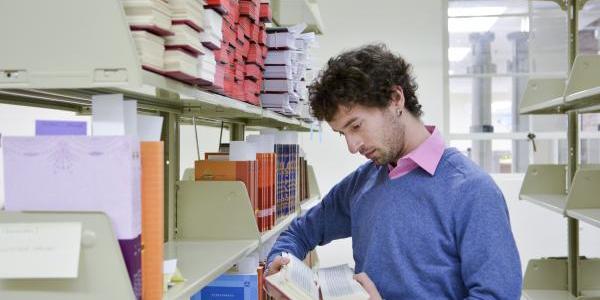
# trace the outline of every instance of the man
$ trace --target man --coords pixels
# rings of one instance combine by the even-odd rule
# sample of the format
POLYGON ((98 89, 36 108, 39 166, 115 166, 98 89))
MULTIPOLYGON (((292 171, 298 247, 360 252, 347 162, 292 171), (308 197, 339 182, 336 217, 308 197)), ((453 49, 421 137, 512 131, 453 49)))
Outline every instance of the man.
POLYGON ((434 127, 424 125, 420 119, 422 112, 415 93, 417 86, 411 73, 411 66, 382 45, 367 45, 332 58, 310 89, 310 104, 316 118, 325 121, 345 138, 350 152, 362 154, 370 160, 333 187, 319 205, 308 211, 306 215, 294 221, 278 239, 268 257, 268 275, 278 271, 287 261, 278 255, 287 251, 302 259, 313 248, 336 239, 352 237, 355 271, 361 273, 355 277, 371 295, 371 299, 510 299, 519 299, 522 281, 519 257, 510 227, 507 209, 503 195, 490 176, 454 148, 445 148, 441 135, 434 127))

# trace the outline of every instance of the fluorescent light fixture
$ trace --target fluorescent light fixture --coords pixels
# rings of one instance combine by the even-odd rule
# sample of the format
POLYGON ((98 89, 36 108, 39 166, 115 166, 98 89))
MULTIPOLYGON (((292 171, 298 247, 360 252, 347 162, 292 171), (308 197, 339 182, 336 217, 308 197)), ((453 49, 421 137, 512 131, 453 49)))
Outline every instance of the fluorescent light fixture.
POLYGON ((457 62, 461 61, 470 53, 471 49, 470 47, 449 47, 448 50, 448 60, 451 62, 457 62))
POLYGON ((448 17, 464 17, 491 16, 500 15, 504 13, 508 8, 504 6, 490 6, 488 7, 448 7, 448 17))
POLYGON ((448 31, 451 33, 456 33, 479 32, 487 32, 497 21, 499 17, 476 17, 472 18, 448 18, 448 31))

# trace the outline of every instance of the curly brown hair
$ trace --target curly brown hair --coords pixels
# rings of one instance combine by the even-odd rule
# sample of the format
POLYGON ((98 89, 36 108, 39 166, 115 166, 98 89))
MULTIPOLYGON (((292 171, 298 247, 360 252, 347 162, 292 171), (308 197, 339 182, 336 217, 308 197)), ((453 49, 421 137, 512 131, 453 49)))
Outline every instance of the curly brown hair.
POLYGON ((401 86, 405 100, 405 106, 415 117, 420 117, 423 113, 415 93, 418 87, 412 74, 412 66, 401 57, 393 53, 383 44, 369 44, 356 49, 345 52, 329 60, 325 69, 320 72, 318 77, 309 87, 310 94, 309 99, 313 115, 319 120, 331 121, 337 112, 340 105, 351 107, 356 104, 371 107, 385 108, 389 105, 395 87, 401 86))

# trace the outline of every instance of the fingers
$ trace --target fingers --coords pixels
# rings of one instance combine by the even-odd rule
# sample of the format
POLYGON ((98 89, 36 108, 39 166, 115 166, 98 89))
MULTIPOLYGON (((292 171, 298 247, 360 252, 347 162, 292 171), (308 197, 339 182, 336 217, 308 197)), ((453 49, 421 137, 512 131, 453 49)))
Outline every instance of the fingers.
POLYGON ((375 285, 365 272, 354 275, 353 277, 356 281, 360 283, 365 290, 369 295, 369 299, 372 300, 380 300, 382 299, 375 285))
POLYGON ((367 274, 363 272, 353 276, 353 278, 361 284, 365 289, 370 288, 375 288, 375 286, 374 284, 367 275, 367 274))
POLYGON ((268 268, 266 275, 267 276, 274 274, 280 271, 283 266, 289 263, 289 258, 281 257, 276 257, 271 263, 268 268))

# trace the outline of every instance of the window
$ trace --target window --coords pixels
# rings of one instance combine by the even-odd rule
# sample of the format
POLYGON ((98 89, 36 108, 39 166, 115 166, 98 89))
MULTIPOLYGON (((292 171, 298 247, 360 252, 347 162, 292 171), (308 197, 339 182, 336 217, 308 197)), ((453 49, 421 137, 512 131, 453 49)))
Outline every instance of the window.
MULTIPOLYGON (((567 120, 566 115, 519 115, 519 103, 529 78, 564 78, 568 77, 567 14, 557 3, 550 1, 493 1, 451 0, 448 4, 448 56, 449 110, 445 112, 449 125, 449 145, 457 148, 489 172, 498 173, 525 172, 529 163, 566 163, 566 138, 567 120)), ((600 41, 600 1, 589 1, 580 13, 579 53, 598 53, 600 41)), ((600 114, 586 114, 580 118, 581 141, 581 163, 598 163, 600 159, 600 114)))

